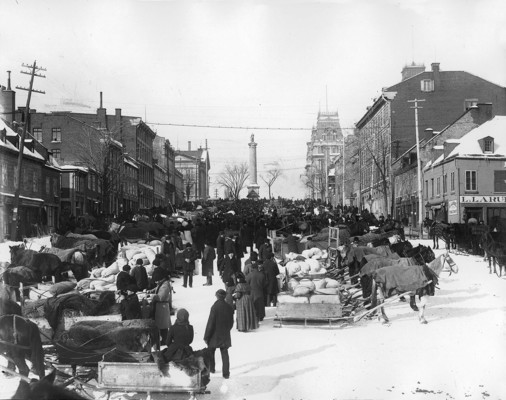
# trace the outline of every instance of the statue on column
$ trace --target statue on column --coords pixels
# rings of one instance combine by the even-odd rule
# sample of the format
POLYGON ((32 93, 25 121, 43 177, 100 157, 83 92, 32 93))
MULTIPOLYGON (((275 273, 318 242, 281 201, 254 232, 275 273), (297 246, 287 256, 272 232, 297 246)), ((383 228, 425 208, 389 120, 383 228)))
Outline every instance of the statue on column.
POLYGON ((251 134, 250 140, 252 144, 254 141, 254 134, 251 134))

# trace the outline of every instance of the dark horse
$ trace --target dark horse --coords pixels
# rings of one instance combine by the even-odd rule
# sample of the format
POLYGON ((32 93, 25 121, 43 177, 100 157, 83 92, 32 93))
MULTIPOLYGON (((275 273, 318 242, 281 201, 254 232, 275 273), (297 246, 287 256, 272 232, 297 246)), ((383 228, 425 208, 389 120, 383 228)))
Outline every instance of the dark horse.
POLYGON ((36 324, 18 315, 5 315, 0 317, 0 353, 6 357, 8 361, 8 368, 13 370, 17 367, 21 375, 28 376, 29 372, 25 359, 30 359, 32 363, 34 371, 38 374, 40 378, 44 377, 44 355, 39 330, 36 324))
POLYGON ((59 283, 62 279, 62 274, 64 267, 59 257, 54 254, 37 252, 24 248, 24 245, 20 245, 16 246, 10 246, 11 262, 10 267, 23 266, 30 268, 37 276, 39 283, 46 277, 55 276, 55 281, 59 283))
POLYGON ((492 263, 493 265, 493 269, 496 274, 501 278, 503 268, 506 268, 506 244, 495 241, 492 236, 488 231, 482 234, 480 242, 485 254, 485 258, 488 259, 489 265, 489 273, 492 273, 492 263), (499 267, 499 272, 497 272, 496 263, 499 267))
POLYGON ((428 218, 426 218, 423 223, 425 227, 429 228, 429 237, 433 238, 433 249, 439 249, 439 239, 442 239, 445 243, 447 249, 456 249, 455 236, 455 228, 450 224, 442 222, 434 221, 428 218))
MULTIPOLYGON (((426 296, 433 296, 435 292, 435 288, 438 282, 438 278, 443 269, 445 262, 449 265, 450 273, 454 272, 458 273, 458 267, 450 256, 448 252, 446 252, 427 265, 395 266, 389 266, 377 269, 372 274, 372 305, 375 309, 377 302, 377 286, 380 293, 378 297, 380 305, 383 301, 383 299, 392 295, 408 292, 418 295, 421 302, 421 306, 419 310, 419 320, 422 324, 426 324, 424 313, 427 301, 426 296)), ((382 305, 379 318, 384 323, 389 322, 382 305)))
POLYGON ((76 393, 68 389, 53 384, 56 374, 56 369, 52 369, 54 370, 48 375, 42 378, 40 381, 34 380, 27 382, 27 380, 21 379, 16 392, 13 397, 13 399, 26 400, 87 400, 87 397, 83 397, 76 393))

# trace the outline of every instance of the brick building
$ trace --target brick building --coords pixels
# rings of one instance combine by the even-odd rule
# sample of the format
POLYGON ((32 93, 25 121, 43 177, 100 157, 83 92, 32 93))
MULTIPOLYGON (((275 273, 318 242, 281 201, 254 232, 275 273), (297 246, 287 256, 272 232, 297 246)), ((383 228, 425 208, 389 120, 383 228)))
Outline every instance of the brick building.
POLYGON ((418 103, 418 121, 419 133, 429 129, 440 131, 457 118, 467 109, 479 103, 492 103, 495 111, 496 115, 506 115, 506 89, 465 71, 441 71, 438 63, 432 63, 430 71, 426 71, 423 65, 407 65, 402 72, 402 82, 383 89, 382 94, 367 111, 356 125, 360 141, 360 205, 376 213, 391 214, 393 207, 392 197, 394 193, 391 164, 409 150, 415 143, 415 120, 413 106, 408 100, 421 99, 426 101, 418 103))
MULTIPOLYGON (((19 221, 18 230, 18 237, 13 239, 20 239, 25 236, 34 236, 47 233, 52 229, 56 228, 58 223, 60 203, 60 169, 53 163, 49 153, 45 148, 30 138, 25 140, 25 146, 23 151, 22 172, 20 186, 19 221)), ((11 237, 11 229, 17 173, 17 164, 21 136, 5 121, 0 118, 0 240, 11 237)))

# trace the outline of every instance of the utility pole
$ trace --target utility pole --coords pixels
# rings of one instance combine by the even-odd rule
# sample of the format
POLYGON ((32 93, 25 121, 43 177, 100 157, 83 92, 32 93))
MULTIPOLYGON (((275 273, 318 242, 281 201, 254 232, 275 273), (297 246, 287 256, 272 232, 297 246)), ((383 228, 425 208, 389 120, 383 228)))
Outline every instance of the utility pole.
POLYGON ((35 60, 33 65, 22 64, 23 67, 31 69, 31 72, 19 71, 24 74, 31 75, 29 89, 17 86, 16 89, 28 91, 28 95, 26 105, 24 123, 19 145, 19 152, 18 156, 15 186, 15 192, 13 208, 13 217, 11 229, 11 239, 16 241, 18 233, 19 215, 21 184, 21 174, 23 161, 24 143, 29 120, 31 95, 34 92, 44 94, 46 92, 33 89, 34 76, 45 78, 45 76, 35 73, 39 71, 46 71, 45 69, 37 66, 35 60))
POLYGON ((421 169, 420 146, 419 136, 418 121, 418 109, 423 108, 418 106, 418 102, 424 102, 426 99, 415 99, 413 100, 408 100, 407 103, 414 103, 414 107, 409 107, 415 110, 415 127, 416 139, 417 161, 417 166, 418 188, 418 220, 420 232, 420 239, 423 239, 423 229, 422 225, 423 221, 423 204, 422 181, 421 169))

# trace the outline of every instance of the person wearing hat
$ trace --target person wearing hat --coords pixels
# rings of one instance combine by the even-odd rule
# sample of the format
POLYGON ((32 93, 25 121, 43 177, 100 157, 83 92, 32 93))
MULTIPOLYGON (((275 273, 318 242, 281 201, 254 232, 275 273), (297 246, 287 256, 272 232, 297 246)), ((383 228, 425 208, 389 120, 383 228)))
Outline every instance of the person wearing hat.
POLYGON ((134 278, 137 286, 140 291, 142 291, 148 288, 149 284, 149 282, 147 272, 145 266, 144 268, 143 260, 139 258, 136 262, 136 266, 130 271, 130 275, 134 278))
POLYGON ((211 356, 210 365, 210 372, 215 374, 215 352, 218 347, 220 350, 223 364, 222 373, 223 378, 229 379, 230 375, 230 363, 228 349, 231 345, 231 338, 230 331, 232 330, 234 322, 234 311, 232 307, 225 302, 226 293, 223 289, 219 289, 215 295, 217 299, 211 308, 204 335, 204 340, 208 347, 211 356))
POLYGON ((202 275, 206 277, 206 282, 203 286, 212 286, 213 267, 214 259, 216 258, 216 254, 214 249, 209 242, 206 242, 203 253, 202 260, 202 275))
POLYGON ((260 322, 264 320, 265 314, 265 293, 267 284, 266 277, 263 271, 260 271, 256 261, 251 264, 251 269, 250 273, 246 277, 246 283, 250 286, 251 290, 251 294, 257 318, 260 322))
POLYGON ((187 287, 188 284, 191 289, 192 287, 193 279, 193 275, 195 268, 195 261, 197 260, 198 256, 197 252, 193 248, 192 243, 187 243, 185 249, 183 250, 182 257, 184 259, 183 270, 183 287, 187 287))
POLYGON ((156 267, 152 275, 152 281, 154 282, 156 287, 151 291, 154 295, 152 301, 152 317, 155 321, 155 323, 160 332, 161 342, 164 345, 167 339, 168 330, 171 326, 171 322, 170 318, 172 305, 171 303, 172 295, 172 288, 170 280, 165 270, 160 267, 156 267))
POLYGON ((273 252, 272 252, 267 255, 267 258, 263 264, 263 267, 266 278, 266 303, 267 307, 271 306, 276 307, 277 303, 277 295, 279 292, 279 287, 277 277, 280 273, 277 263, 274 258, 273 252))
POLYGON ((268 260, 267 255, 273 251, 272 246, 268 237, 264 241, 264 243, 260 246, 259 251, 259 260, 261 261, 268 260))

